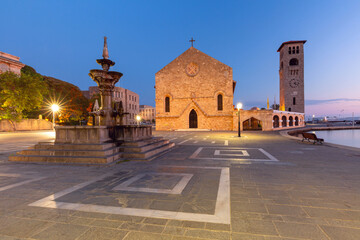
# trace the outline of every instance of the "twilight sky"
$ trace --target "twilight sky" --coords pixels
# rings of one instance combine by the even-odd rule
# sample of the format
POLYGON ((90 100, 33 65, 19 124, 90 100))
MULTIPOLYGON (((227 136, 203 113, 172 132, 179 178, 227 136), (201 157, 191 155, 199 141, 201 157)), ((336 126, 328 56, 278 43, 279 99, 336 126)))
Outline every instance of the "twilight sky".
POLYGON ((102 56, 103 36, 108 36, 109 58, 117 63, 112 70, 125 73, 117 86, 125 87, 140 94, 140 104, 154 105, 154 95, 155 73, 191 46, 189 40, 192 36, 196 40, 194 47, 232 67, 234 80, 238 82, 235 92, 234 103, 241 101, 246 109, 256 106, 265 108, 267 96, 272 104, 275 96, 279 103, 279 57, 276 51, 282 42, 290 40, 307 40, 305 47, 305 94, 307 115, 350 116, 352 112, 360 116, 360 1, 315 0, 244 0, 240 1, 182 0, 122 1, 70 0, 66 1, 44 0, 25 1, 9 0, 1 0, 0 24, 1 28, 0 51, 19 56, 22 62, 35 68, 39 73, 57 78, 74 84, 85 90, 90 86, 95 84, 88 76, 89 69, 101 67, 94 61, 102 56))

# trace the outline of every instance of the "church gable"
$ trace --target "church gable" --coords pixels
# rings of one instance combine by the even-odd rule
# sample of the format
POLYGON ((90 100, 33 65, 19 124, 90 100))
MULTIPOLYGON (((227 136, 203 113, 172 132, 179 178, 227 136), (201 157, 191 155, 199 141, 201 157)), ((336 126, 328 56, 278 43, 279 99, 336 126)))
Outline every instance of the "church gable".
POLYGON ((191 97, 191 94, 204 97, 210 97, 215 91, 222 91, 229 96, 233 94, 233 89, 232 68, 202 52, 192 47, 191 47, 167 65, 162 69, 156 73, 156 90, 162 92, 167 92, 175 97, 191 97), (175 90, 181 88, 181 92, 175 90), (203 91, 198 91, 200 87, 203 91), (187 95, 183 94, 187 91, 187 95))
POLYGON ((203 60, 204 60, 209 63, 213 62, 213 63, 221 65, 224 65, 224 67, 227 67, 231 69, 232 68, 214 58, 208 55, 193 47, 191 47, 188 49, 172 61, 164 67, 157 72, 156 74, 163 72, 166 72, 167 70, 173 68, 171 67, 179 66, 179 62, 188 60, 189 57, 193 57, 194 59, 203 60))

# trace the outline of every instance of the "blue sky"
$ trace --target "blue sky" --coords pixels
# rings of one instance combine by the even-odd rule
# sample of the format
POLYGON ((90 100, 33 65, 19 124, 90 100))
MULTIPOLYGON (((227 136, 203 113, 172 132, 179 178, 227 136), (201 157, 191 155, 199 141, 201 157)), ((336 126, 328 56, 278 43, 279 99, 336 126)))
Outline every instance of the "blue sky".
POLYGON ((94 61, 102 55, 103 35, 108 37, 110 59, 116 62, 113 70, 125 73, 118 85, 139 93, 141 104, 154 105, 154 89, 155 73, 191 46, 188 40, 193 36, 196 41, 194 47, 232 67, 234 80, 238 82, 233 103, 243 101, 245 108, 265 106, 267 97, 273 102, 274 96, 279 99, 279 57, 276 51, 282 42, 290 40, 307 40, 305 47, 305 96, 307 100, 306 114, 350 114, 354 112, 360 115, 360 68, 360 1, 285 0, 211 1, 182 0, 152 1, 75 1, 36 0, 32 1, 1 0, 2 11, 0 18, 1 33, 0 42, 0 50, 20 57, 22 62, 33 67, 42 74, 55 77, 72 83, 84 90, 95 83, 88 77, 88 70, 101 67, 94 61), (332 99, 344 99, 334 105, 332 99), (354 104, 350 105, 348 99, 355 99, 354 104))

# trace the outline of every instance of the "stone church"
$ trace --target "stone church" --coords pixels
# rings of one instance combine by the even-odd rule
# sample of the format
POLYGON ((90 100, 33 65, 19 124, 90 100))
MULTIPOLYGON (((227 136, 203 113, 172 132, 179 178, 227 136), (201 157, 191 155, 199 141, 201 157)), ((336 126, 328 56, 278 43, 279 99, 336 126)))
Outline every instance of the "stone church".
POLYGON ((233 79, 232 68, 209 56, 193 47, 190 48, 162 69, 155 74, 156 102, 156 130, 171 130, 195 128, 201 129, 222 130, 233 130, 233 96, 236 83, 233 79))
POLYGON ((167 131, 188 129, 197 130, 234 131, 238 129, 238 113, 240 113, 241 122, 240 126, 241 130, 258 130, 269 131, 304 126, 304 94, 303 45, 306 41, 289 41, 282 44, 278 51, 280 55, 280 100, 282 111, 267 109, 238 110, 234 108, 233 99, 236 83, 233 79, 232 68, 200 51, 195 48, 191 47, 155 74, 156 130, 163 130, 167 131), (284 111, 286 106, 288 111, 284 111))

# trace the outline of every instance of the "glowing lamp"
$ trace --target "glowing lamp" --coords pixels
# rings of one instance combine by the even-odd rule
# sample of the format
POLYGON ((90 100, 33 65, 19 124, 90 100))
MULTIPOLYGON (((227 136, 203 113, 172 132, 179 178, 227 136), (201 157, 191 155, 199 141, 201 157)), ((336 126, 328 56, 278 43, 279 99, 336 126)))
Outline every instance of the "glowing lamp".
POLYGON ((239 104, 238 102, 236 106, 237 108, 239 111, 242 107, 242 103, 239 102, 239 104))
POLYGON ((59 106, 57 104, 53 104, 51 107, 52 111, 55 112, 59 111, 59 106))

